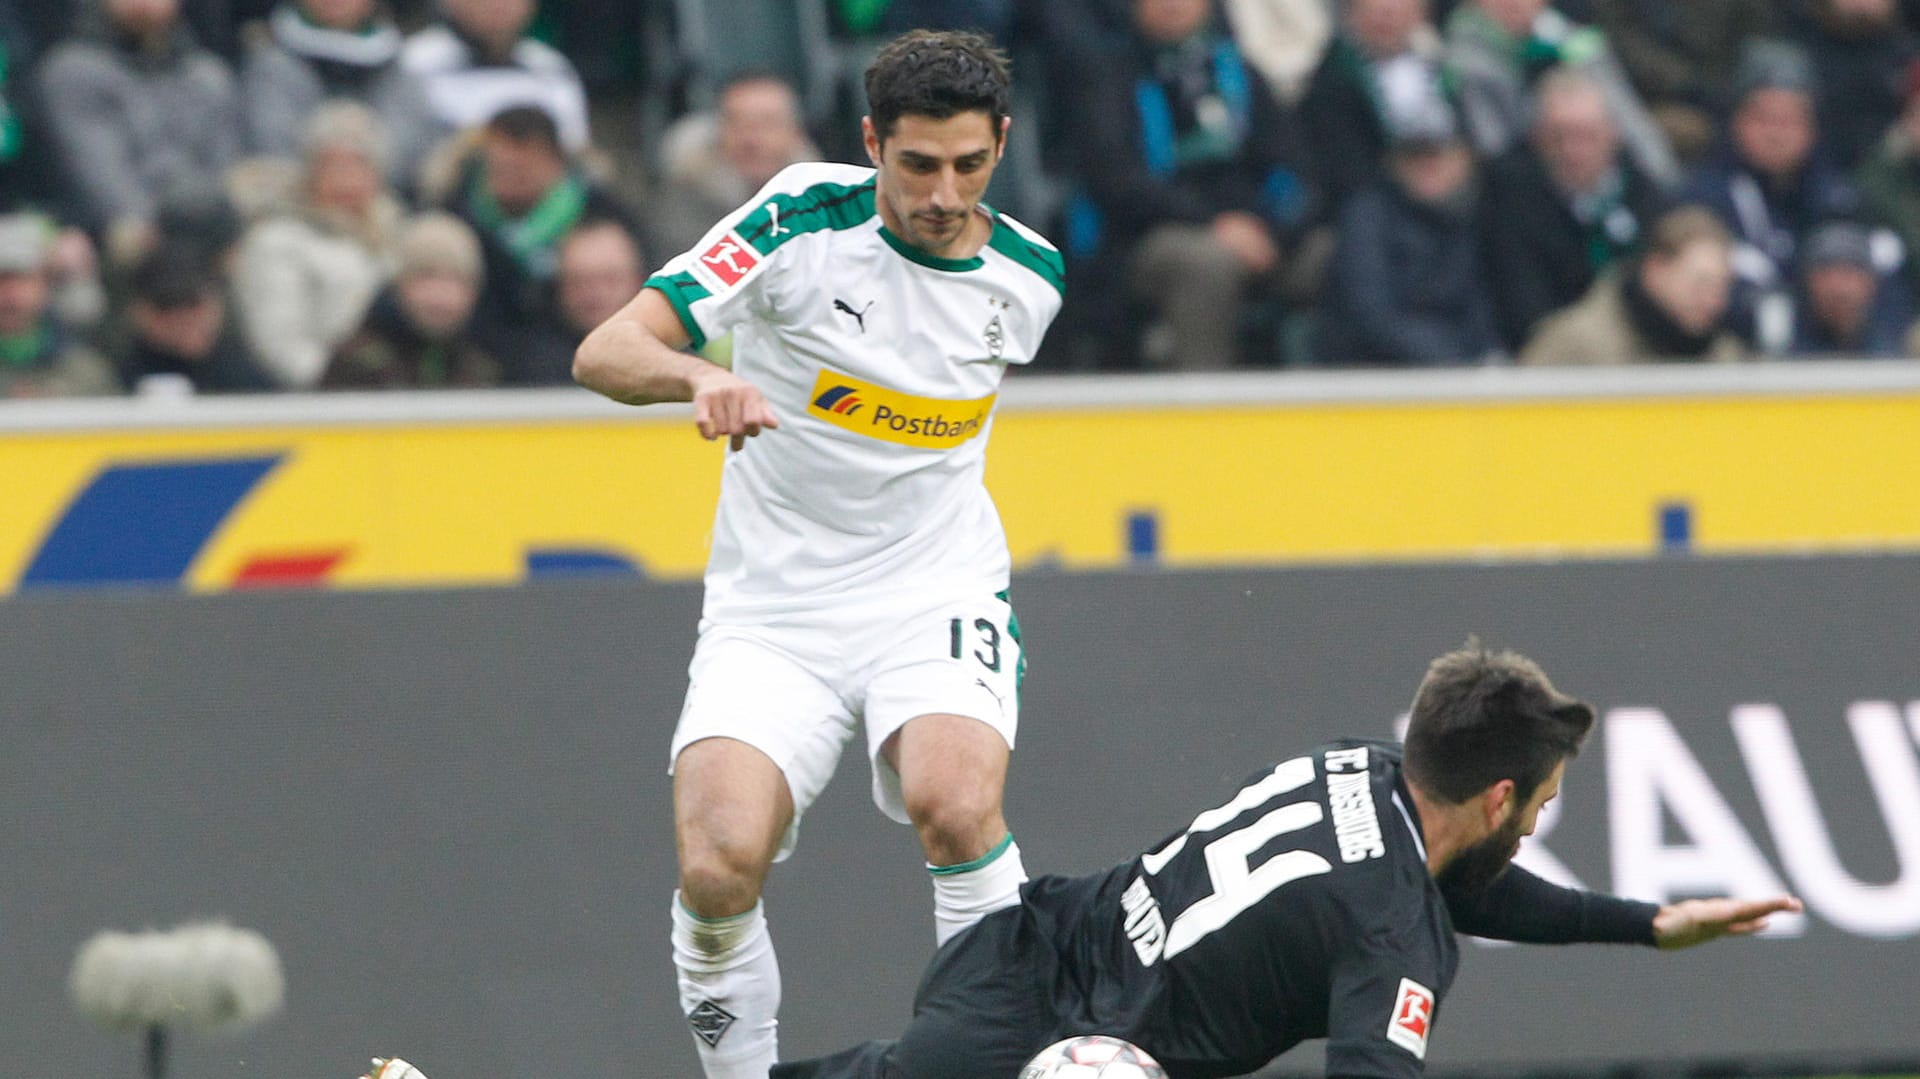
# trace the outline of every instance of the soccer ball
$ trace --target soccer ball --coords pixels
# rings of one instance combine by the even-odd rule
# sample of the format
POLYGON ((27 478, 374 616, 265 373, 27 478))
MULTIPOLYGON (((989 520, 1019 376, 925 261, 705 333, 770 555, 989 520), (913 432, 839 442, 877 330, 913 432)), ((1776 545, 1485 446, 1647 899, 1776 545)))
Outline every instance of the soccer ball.
POLYGON ((1019 1079, 1166 1079, 1167 1073, 1146 1051, 1121 1039, 1103 1035, 1084 1035, 1064 1039, 1044 1049, 1025 1065, 1019 1073, 1019 1079))
POLYGON ((428 1079, 425 1075, 412 1065, 400 1058, 372 1058, 372 1067, 360 1079, 428 1079))

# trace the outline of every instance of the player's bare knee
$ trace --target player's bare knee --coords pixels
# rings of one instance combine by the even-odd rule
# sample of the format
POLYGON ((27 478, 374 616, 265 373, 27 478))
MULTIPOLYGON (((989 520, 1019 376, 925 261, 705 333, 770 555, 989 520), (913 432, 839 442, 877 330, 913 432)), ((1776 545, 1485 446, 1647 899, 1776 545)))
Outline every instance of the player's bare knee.
MULTIPOLYGON (((1004 827, 997 792, 965 787, 925 791, 906 797, 906 810, 930 855, 943 852, 964 851, 985 842, 992 843, 1004 827)), ((960 855, 959 860, 977 857, 976 853, 960 855)))
POLYGON ((721 842, 685 843, 681 854, 680 881, 683 901, 693 913, 706 917, 721 917, 743 912, 756 903, 771 857, 749 845, 721 842))

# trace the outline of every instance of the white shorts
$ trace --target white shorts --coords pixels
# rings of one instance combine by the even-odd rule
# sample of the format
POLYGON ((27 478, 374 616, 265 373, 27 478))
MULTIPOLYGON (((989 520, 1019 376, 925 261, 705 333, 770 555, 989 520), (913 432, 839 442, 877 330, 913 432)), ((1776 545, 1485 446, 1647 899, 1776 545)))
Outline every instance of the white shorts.
POLYGON ((1024 666, 1018 623, 1004 592, 933 604, 922 600, 856 604, 764 625, 703 624, 689 672, 690 686, 671 745, 670 762, 692 743, 710 737, 731 737, 763 751, 784 772, 794 803, 794 818, 775 860, 784 859, 794 849, 800 817, 825 788, 857 724, 864 724, 875 804, 891 818, 907 824, 899 776, 879 755, 888 738, 914 717, 939 713, 970 717, 990 725, 1013 748, 1018 721, 1018 685, 1024 666))

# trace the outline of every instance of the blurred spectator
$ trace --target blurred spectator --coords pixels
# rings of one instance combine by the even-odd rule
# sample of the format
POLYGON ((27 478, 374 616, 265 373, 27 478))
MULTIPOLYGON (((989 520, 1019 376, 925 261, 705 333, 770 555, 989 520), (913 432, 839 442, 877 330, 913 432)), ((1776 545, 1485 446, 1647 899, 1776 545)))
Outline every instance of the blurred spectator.
POLYGON ((379 116, 391 144, 388 178, 397 189, 410 190, 418 168, 441 134, 420 80, 400 65, 401 33, 375 0, 290 0, 279 5, 265 22, 251 29, 240 74, 247 151, 280 159, 298 156, 308 123, 325 100, 344 98, 365 104, 379 116))
POLYGON ((1808 236, 1804 251, 1792 351, 1794 356, 1891 357, 1906 354, 1912 304, 1902 284, 1877 268, 1872 234, 1865 225, 1837 220, 1818 227, 1808 236))
POLYGON ((54 311, 50 264, 52 257, 53 229, 45 219, 31 214, 0 215, 0 399, 113 394, 122 388, 108 360, 75 338, 54 311))
POLYGON ((74 218, 71 194, 33 95, 31 82, 24 77, 33 61, 35 44, 12 5, 0 2, 0 213, 34 209, 64 221, 74 218))
POLYGON ((230 275, 244 227, 244 220, 224 184, 213 176, 184 182, 165 194, 158 203, 154 222, 142 245, 109 252, 115 265, 129 266, 152 247, 164 244, 198 249, 223 277, 230 275))
MULTIPOLYGON (((1077 72, 1067 114, 1076 117, 1077 177, 1085 190, 1070 210, 1068 246, 1078 265, 1087 267, 1082 295, 1132 296, 1153 309, 1171 330, 1171 366, 1188 370, 1229 367, 1238 357, 1238 318, 1224 311, 1225 301, 1256 285, 1278 288, 1319 274, 1298 242, 1312 203, 1296 132, 1259 76, 1251 74, 1231 39, 1212 28, 1210 0, 1133 0, 1135 38, 1129 51, 1077 72), (1100 280, 1102 270, 1124 280, 1100 280)), ((1089 317, 1110 327, 1125 322, 1116 311, 1089 317)))
POLYGON ((1901 113, 1905 71, 1920 50, 1915 34, 1904 25, 1895 0, 1802 0, 1805 9, 1799 21, 1799 37, 1808 51, 1814 72, 1819 126, 1824 147, 1841 169, 1851 170, 1863 160, 1901 113))
POLYGON ((559 242, 581 221, 593 218, 623 222, 637 235, 626 209, 573 162, 562 147, 553 119, 536 107, 507 108, 486 125, 478 152, 467 165, 447 207, 474 227, 482 242, 486 268, 481 332, 499 354, 510 359, 509 381, 541 381, 550 373, 570 365, 573 348, 553 331, 561 324, 554 294, 559 242))
POLYGON ((1389 133, 1404 118, 1421 116, 1450 97, 1450 81, 1443 71, 1441 42, 1426 14, 1426 0, 1348 0, 1340 27, 1313 75, 1299 108, 1300 121, 1312 149, 1329 208, 1336 212, 1346 199, 1382 174, 1389 133))
POLYGON ((1013 39, 1020 0, 835 0, 843 26, 862 34, 893 34, 916 28, 973 30, 986 33, 1004 48, 1013 39))
POLYGON ((1661 191, 1623 153, 1602 89, 1577 70, 1558 69, 1541 78, 1530 141, 1487 168, 1489 268, 1505 346, 1517 353, 1541 318, 1582 298, 1602 271, 1636 247, 1644 229, 1664 207, 1661 191))
POLYGON ((1732 276, 1732 241, 1726 229, 1708 210, 1686 206, 1661 217, 1652 227, 1644 253, 1603 275, 1581 302, 1547 318, 1519 358, 1524 365, 1608 365, 1657 362, 1727 362, 1746 358, 1745 348, 1726 323, 1732 276))
POLYGON ((1746 42, 1779 32, 1778 0, 1594 0, 1596 22, 1603 29, 1616 56, 1683 163, 1696 164, 1711 148, 1721 125, 1732 111, 1736 71, 1746 42))
POLYGON ((222 283, 202 248, 170 242, 154 247, 132 269, 126 312, 131 338, 119 362, 123 382, 138 393, 165 396, 190 394, 272 390, 275 383, 252 359, 238 335, 229 328, 222 283))
POLYGON ((283 388, 306 389, 318 383, 334 350, 356 330, 393 267, 392 244, 403 209, 381 180, 388 149, 377 117, 363 105, 345 101, 324 105, 313 115, 306 137, 304 170, 294 203, 252 225, 241 243, 234 285, 236 315, 255 356, 283 388))
POLYGON ((689 114, 666 133, 660 153, 663 180, 660 192, 650 205, 649 224, 663 251, 689 251, 718 220, 746 202, 781 169, 796 162, 817 159, 818 153, 802 127, 799 97, 787 83, 770 73, 747 73, 729 80, 721 89, 714 112, 689 114))
POLYGON ((646 280, 648 269, 645 257, 630 231, 621 222, 590 219, 582 222, 564 238, 559 249, 557 300, 562 322, 570 340, 569 363, 541 381, 558 383, 571 382, 571 352, 585 335, 616 313, 637 295, 646 280))
MULTIPOLYGON (((1901 242, 1908 259, 1909 270, 1915 270, 1914 258, 1920 257, 1920 60, 1909 66, 1904 86, 1905 106, 1898 122, 1891 127, 1879 146, 1858 171, 1858 181, 1866 209, 1875 220, 1890 227, 1901 242)), ((1920 272, 1910 280, 1915 289, 1920 289, 1920 272)))
POLYGON ((1530 113, 1530 91, 1535 80, 1546 71, 1561 64, 1582 71, 1602 87, 1627 152, 1647 175, 1665 187, 1679 183, 1681 173, 1670 144, 1630 85, 1599 29, 1577 25, 1542 0, 1471 0, 1455 10, 1446 24, 1447 61, 1458 79, 1469 133, 1480 152, 1489 158, 1504 153, 1524 137, 1530 113))
POLYGON ((585 92, 573 65, 560 52, 526 35, 535 11, 534 0, 442 0, 444 21, 410 36, 402 52, 402 65, 424 81, 430 105, 441 124, 456 131, 480 125, 510 107, 538 106, 557 121, 563 143, 571 152, 583 149, 590 143, 585 92))
POLYGON ((1248 63, 1264 77, 1278 99, 1287 104, 1296 103, 1304 92, 1309 78, 1318 66, 1334 32, 1333 10, 1327 0, 1223 0, 1223 8, 1233 35, 1248 63))
POLYGON ((363 326, 337 353, 320 382, 323 389, 478 387, 497 385, 503 376, 500 362, 472 336, 471 330, 483 273, 479 241, 465 223, 445 212, 428 212, 406 222, 397 239, 399 266, 393 283, 374 303, 363 326))
POLYGON ((1739 283, 1735 298, 1735 323, 1746 337, 1768 353, 1782 353, 1790 342, 1792 322, 1790 290, 1798 275, 1797 253, 1800 241, 1817 223, 1856 214, 1861 198, 1847 177, 1818 152, 1811 70, 1799 50, 1775 42, 1753 47, 1742 64, 1736 108, 1726 145, 1692 179, 1685 200, 1709 206, 1732 231, 1736 242, 1734 264, 1739 283))
POLYGON ((39 69, 39 87, 52 132, 76 191, 79 213, 90 228, 124 237, 116 247, 143 247, 138 237, 150 235, 157 198, 176 185, 221 175, 237 156, 239 141, 238 101, 231 72, 221 59, 197 45, 179 19, 179 0, 100 0, 78 35, 54 48, 39 69))
POLYGON ((1469 363, 1489 359, 1499 352, 1499 340, 1481 252, 1478 186, 1473 155, 1450 110, 1436 109, 1423 119, 1403 119, 1389 151, 1389 173, 1355 195, 1340 214, 1337 249, 1329 272, 1320 328, 1320 356, 1324 364, 1422 367, 1469 363))

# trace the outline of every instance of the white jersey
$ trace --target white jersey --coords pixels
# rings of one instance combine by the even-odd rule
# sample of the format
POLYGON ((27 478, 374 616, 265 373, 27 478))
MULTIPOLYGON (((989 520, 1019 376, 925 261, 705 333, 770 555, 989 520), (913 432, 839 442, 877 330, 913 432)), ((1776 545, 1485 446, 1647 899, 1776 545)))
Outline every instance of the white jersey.
POLYGON ((1007 365, 1031 362, 1062 300, 1063 264, 1057 251, 1033 231, 995 212, 991 239, 973 259, 942 259, 916 249, 885 229, 875 207, 874 169, 844 165, 802 163, 789 168, 646 283, 669 299, 698 348, 709 337, 734 331, 734 371, 762 391, 781 423, 726 457, 706 579, 705 617, 721 620, 764 617, 886 597, 889 593, 1005 588, 1010 567, 1005 535, 982 478, 995 398, 1007 365))

